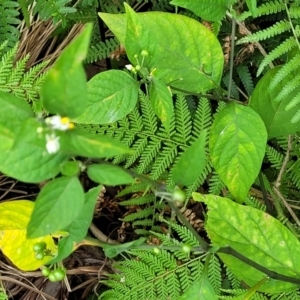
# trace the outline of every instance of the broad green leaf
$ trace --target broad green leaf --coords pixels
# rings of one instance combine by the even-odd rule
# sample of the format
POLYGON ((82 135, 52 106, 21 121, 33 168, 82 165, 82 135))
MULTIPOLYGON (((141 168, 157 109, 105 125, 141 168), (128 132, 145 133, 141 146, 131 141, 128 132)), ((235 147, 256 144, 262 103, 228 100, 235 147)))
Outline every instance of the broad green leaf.
POLYGON ((236 0, 196 0, 198 1, 192 0, 173 0, 169 3, 171 4, 185 8, 190 10, 203 19, 209 21, 218 21, 222 20, 225 15, 226 11, 230 8, 230 6, 236 2, 236 0))
POLYGON ((138 58, 140 65, 143 58, 141 55, 141 50, 146 50, 150 53, 145 59, 143 66, 149 69, 153 78, 162 81, 173 89, 181 89, 193 93, 201 93, 216 87, 219 85, 223 69, 223 55, 221 46, 214 34, 201 24, 195 20, 181 15, 159 12, 134 13, 129 9, 127 9, 127 19, 122 14, 116 15, 100 13, 100 16, 117 37, 123 45, 127 44, 131 41, 136 40, 136 46, 129 46, 128 58, 135 67, 138 58), (127 27, 127 21, 131 22, 127 27), (129 33, 126 29, 130 29, 129 33))
POLYGON ((88 166, 87 171, 89 178, 95 182, 100 183, 106 185, 113 185, 132 184, 134 181, 133 177, 120 167, 114 165, 104 164, 93 164, 88 166))
MULTIPOLYGON (((221 247, 230 247, 262 266, 270 270, 280 274, 300 279, 300 262, 298 252, 300 243, 295 235, 290 231, 278 220, 260 210, 248 206, 244 206, 235 203, 229 199, 213 195, 202 195, 197 193, 193 193, 194 200, 205 202, 208 207, 206 226, 206 231, 214 246, 221 247)), ((249 286, 254 286, 267 276, 267 275, 230 255, 219 253, 218 255, 235 275, 249 286)), ((287 282, 271 279, 265 283, 257 290, 269 293, 278 293, 291 290, 297 287, 293 284, 287 282)))
POLYGON ((33 246, 35 243, 43 241, 47 244, 47 248, 54 254, 56 253, 56 247, 51 236, 47 235, 41 238, 29 239, 26 236, 27 232, 26 229, 31 215, 34 208, 34 202, 26 200, 20 200, 16 201, 2 202, 0 205, 0 249, 12 262, 15 266, 24 271, 31 271, 37 269, 50 261, 51 257, 45 256, 43 260, 37 260, 34 255, 33 246))
POLYGON ((61 239, 58 244, 58 255, 50 262, 53 263, 58 262, 69 256, 73 252, 76 247, 76 243, 81 242, 85 237, 87 235, 88 229, 92 221, 95 205, 98 198, 97 198, 101 190, 101 186, 99 186, 89 190, 85 195, 85 202, 78 217, 70 224, 66 230, 70 233, 68 236, 61 239))
POLYGON ((34 116, 33 112, 30 106, 26 101, 11 94, 0 91, 0 108, 1 106, 0 115, 0 124, 17 123, 23 122, 26 119, 34 116))
POLYGON ((222 180, 227 186, 229 190, 238 202, 242 203, 247 195, 250 188, 257 176, 260 170, 265 151, 267 139, 267 133, 264 124, 260 117, 255 111, 248 107, 234 103, 231 103, 222 109, 217 115, 213 123, 210 134, 209 149, 213 165, 222 180))
POLYGON ((88 90, 88 100, 87 107, 75 121, 79 123, 100 124, 111 123, 121 119, 132 111, 137 103, 139 87, 139 83, 124 71, 114 70, 110 70, 98 74, 91 79, 87 84, 88 90))
POLYGON ((69 177, 76 176, 80 173, 80 167, 82 163, 79 161, 64 161, 60 166, 60 171, 62 175, 67 176, 71 176, 69 177))
POLYGON ((0 91, 0 108, 1 106, 0 115, 0 140, 1 138, 0 148, 1 152, 4 151, 10 150, 14 143, 15 139, 15 135, 21 127, 23 122, 27 119, 33 117, 33 113, 31 108, 26 101, 15 96, 11 94, 5 93, 0 91))
POLYGON ((199 281, 195 281, 185 292, 179 299, 180 300, 217 300, 218 298, 216 294, 215 294, 212 286, 208 279, 207 275, 205 274, 204 273, 199 281))
MULTIPOLYGON (((13 138, 14 142, 10 147, 2 150, 0 157, 0 170, 5 174, 24 182, 29 182, 36 183, 52 178, 58 174, 60 170, 58 165, 66 159, 66 154, 60 152, 50 155, 46 150, 46 139, 44 133, 40 134, 37 133, 37 128, 41 125, 35 118, 31 118, 21 124, 19 132, 15 133, 8 131, 11 139, 13 138)), ((13 141, 10 140, 6 145, 8 145, 13 141)), ((0 124, 0 133, 2 128, 0 124)), ((6 141, 8 140, 2 139, 6 141)))
POLYGON ((185 185, 187 186, 193 183, 198 179, 202 172, 205 166, 206 160, 205 146, 206 142, 207 131, 205 129, 196 140, 185 151, 179 158, 171 172, 172 178, 175 183, 185 185))
POLYGON ((47 75, 41 90, 41 96, 42 102, 47 111, 54 114, 58 114, 63 116, 67 116, 71 118, 75 118, 82 114, 88 105, 87 100, 86 75, 82 63, 86 57, 89 45, 90 36, 92 31, 92 25, 88 24, 80 34, 65 49, 57 60, 54 66, 50 70, 47 75))
POLYGON ((166 129, 167 130, 169 130, 170 125, 174 112, 173 104, 172 95, 170 88, 166 86, 163 82, 155 80, 153 80, 150 85, 150 102, 155 113, 161 121, 166 129))
POLYGON ((129 154, 131 151, 125 145, 109 136, 100 135, 78 130, 72 130, 66 135, 61 136, 61 147, 62 151, 71 155, 83 156, 87 157, 100 158, 107 158, 123 154, 129 154))
POLYGON ((84 202, 84 192, 78 177, 60 177, 49 182, 43 187, 36 200, 36 204, 33 211, 27 230, 28 237, 32 238, 46 235, 64 229, 78 216, 82 209, 84 202))
POLYGON ((294 96, 296 96, 300 91, 300 87, 297 88, 290 93, 288 97, 279 102, 275 101, 276 96, 278 95, 285 85, 295 77, 293 73, 287 76, 278 84, 272 89, 269 88, 271 82, 282 67, 278 66, 268 71, 257 84, 252 94, 250 101, 250 107, 258 113, 264 122, 268 133, 268 140, 275 137, 286 136, 299 131, 300 125, 300 121, 293 123, 291 121, 295 114, 295 112, 300 110, 300 102, 291 110, 286 111, 286 107, 294 96))
POLYGON ((57 246, 57 255, 48 263, 55 263, 60 262, 64 259, 66 258, 76 249, 74 241, 73 241, 67 237, 64 237, 60 239, 57 246))

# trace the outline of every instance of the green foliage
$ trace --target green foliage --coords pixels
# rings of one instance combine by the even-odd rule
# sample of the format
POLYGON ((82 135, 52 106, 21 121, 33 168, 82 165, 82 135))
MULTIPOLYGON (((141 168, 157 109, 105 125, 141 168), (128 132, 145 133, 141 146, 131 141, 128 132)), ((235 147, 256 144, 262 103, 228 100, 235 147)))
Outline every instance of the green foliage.
MULTIPOLYGON (((173 230, 179 235, 180 239, 172 238, 162 234, 154 233, 151 234, 160 239, 162 247, 158 246, 151 251, 141 250, 133 250, 129 251, 131 258, 115 264, 115 268, 119 271, 118 274, 111 275, 109 279, 104 282, 110 289, 101 294, 100 299, 168 299, 168 297, 175 300, 193 284, 193 282, 199 281, 203 270, 202 256, 198 254, 190 254, 184 253, 180 248, 189 242, 189 246, 197 246, 198 244, 193 235, 187 229, 182 226, 170 223, 173 230), (176 251, 163 249, 167 246, 170 248, 175 247, 176 251)), ((211 280, 215 280, 214 270, 210 271, 211 276, 211 280)), ((209 267, 214 268, 214 262, 209 267)))
POLYGON ((104 41, 105 42, 100 41, 96 44, 92 44, 89 48, 86 60, 86 62, 90 63, 109 57, 113 51, 114 51, 119 47, 119 43, 116 38, 111 38, 104 41))
POLYGON ((19 5, 17 1, 8 0, 0 0, 0 16, 1 14, 0 23, 0 38, 1 50, 5 52, 10 49, 14 47, 18 41, 20 34, 19 30, 17 27, 21 22, 19 18, 19 13, 18 9, 19 5), (3 45, 6 40, 7 44, 3 45))
MULTIPOLYGON (((127 116, 121 120, 111 124, 105 125, 79 125, 79 127, 98 134, 105 134, 115 138, 131 148, 133 154, 114 157, 113 163, 118 164, 122 163, 127 168, 133 168, 138 174, 150 174, 150 178, 155 180, 164 178, 166 170, 170 170, 167 180, 170 186, 174 185, 171 175, 172 169, 176 167, 176 162, 190 146, 193 142, 201 133, 205 129, 209 130, 210 125, 212 121, 212 115, 209 101, 205 99, 199 99, 195 110, 189 110, 187 99, 183 96, 177 96, 174 108, 174 119, 171 124, 171 128, 167 131, 156 116, 149 102, 148 96, 140 92, 139 99, 139 105, 127 116)), ((193 182, 187 186, 187 197, 203 183, 208 173, 211 169, 210 165, 206 159, 205 168, 193 182)))
POLYGON ((0 47, 1 60, 0 65, 0 91, 11 93, 29 102, 34 111, 37 111, 39 106, 39 93, 45 77, 45 73, 40 73, 47 64, 47 61, 39 64, 33 67, 26 71, 26 64, 29 58, 29 55, 26 56, 19 61, 15 62, 15 58, 18 47, 18 43, 11 49, 5 53, 1 52, 5 49, 7 43, 5 41, 0 47))
MULTIPOLYGON (((299 34, 298 25, 293 24, 298 24, 300 16, 298 4, 294 1, 284 3, 283 1, 270 1, 262 4, 256 10, 255 15, 251 12, 245 12, 238 17, 238 20, 243 21, 250 17, 260 17, 266 15, 274 14, 276 19, 276 14, 285 11, 285 15, 284 19, 277 20, 277 22, 269 27, 241 38, 237 44, 259 42, 263 43, 264 40, 277 39, 277 46, 274 46, 264 58, 261 63, 257 71, 257 75, 261 74, 266 66, 278 59, 283 60, 283 66, 276 76, 273 77, 269 83, 269 92, 275 92, 274 95, 278 93, 274 100, 278 102, 281 100, 286 100, 284 107, 286 110, 290 110, 300 103, 300 93, 296 93, 292 94, 298 86, 298 76, 292 73, 299 74, 299 64, 297 63, 299 59, 299 40, 298 42, 299 34), (285 78, 286 80, 284 86, 280 86, 280 82, 284 80, 285 78), (281 89, 280 93, 274 90, 279 88, 281 89), (287 79, 289 76, 293 76, 293 79, 287 79)), ((297 107, 296 111, 290 112, 293 114, 292 121, 294 123, 298 122, 300 118, 300 109, 297 107)))
POLYGON ((8 297, 4 289, 0 286, 0 300, 8 300, 8 297))

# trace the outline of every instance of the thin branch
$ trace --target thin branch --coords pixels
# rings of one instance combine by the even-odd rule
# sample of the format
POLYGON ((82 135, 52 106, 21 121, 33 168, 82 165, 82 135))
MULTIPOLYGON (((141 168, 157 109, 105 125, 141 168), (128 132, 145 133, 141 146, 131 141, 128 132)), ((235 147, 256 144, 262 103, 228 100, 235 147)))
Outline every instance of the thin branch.
POLYGON ((298 218, 289 204, 285 199, 279 190, 275 185, 273 188, 278 197, 281 199, 286 208, 289 212, 292 217, 299 227, 300 227, 300 222, 298 218))
MULTIPOLYGON (((252 34, 252 32, 241 22, 237 20, 236 19, 236 24, 237 24, 243 29, 243 33, 244 32, 248 35, 252 34)), ((268 56, 267 55, 266 51, 264 49, 259 42, 255 42, 254 44, 255 44, 264 57, 268 56)), ((226 12, 226 15, 231 19, 235 18, 228 12, 226 12)), ((269 63, 270 68, 274 68, 274 66, 272 62, 269 63)))
POLYGON ((288 138, 288 142, 286 155, 285 157, 282 165, 278 176, 276 181, 275 184, 276 189, 280 189, 279 188, 281 184, 282 177, 286 169, 286 167, 289 161, 290 152, 292 147, 292 135, 289 135, 288 138))
POLYGON ((236 35, 235 37, 236 26, 236 22, 235 18, 232 18, 232 26, 231 39, 230 56, 230 61, 229 78, 228 89, 228 93, 227 97, 228 101, 230 101, 232 86, 233 69, 234 59, 234 51, 235 41, 236 35))

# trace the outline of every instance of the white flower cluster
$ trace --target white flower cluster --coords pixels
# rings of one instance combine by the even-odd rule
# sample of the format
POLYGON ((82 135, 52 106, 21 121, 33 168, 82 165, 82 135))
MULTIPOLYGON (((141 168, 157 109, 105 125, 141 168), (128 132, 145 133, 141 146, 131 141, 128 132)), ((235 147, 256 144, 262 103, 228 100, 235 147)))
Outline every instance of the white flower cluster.
MULTIPOLYGON (((74 128, 74 124, 72 122, 71 123, 69 118, 56 115, 56 116, 49 117, 45 119, 45 123, 50 130, 54 130, 65 131, 74 128)), ((60 148, 59 136, 55 135, 54 131, 50 134, 46 134, 46 149, 49 154, 54 154, 58 152, 60 148)), ((39 133, 43 132, 43 128, 39 128, 37 129, 38 133, 39 133)))

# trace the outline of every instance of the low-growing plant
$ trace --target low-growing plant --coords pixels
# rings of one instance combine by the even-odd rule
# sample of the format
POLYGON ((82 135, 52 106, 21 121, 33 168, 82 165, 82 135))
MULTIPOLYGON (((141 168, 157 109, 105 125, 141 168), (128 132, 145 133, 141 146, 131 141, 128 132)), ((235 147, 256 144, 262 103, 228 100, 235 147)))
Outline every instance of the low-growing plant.
MULTIPOLYGON (((193 18, 180 14, 161 12, 149 12, 137 13, 125 2, 125 14, 100 13, 99 15, 125 49, 130 63, 122 70, 109 70, 98 74, 86 83, 83 63, 87 57, 93 26, 88 23, 82 32, 64 51, 38 87, 40 100, 28 98, 23 94, 0 92, 0 130, 1 142, 0 171, 20 181, 34 183, 45 182, 35 202, 24 200, 1 203, 0 249, 21 270, 42 269, 42 274, 54 282, 65 279, 66 273, 61 262, 81 245, 94 245, 102 247, 107 257, 112 258, 124 252, 127 257, 114 265, 117 273, 104 283, 110 287, 99 299, 227 299, 280 299, 299 299, 298 288, 300 283, 299 262, 297 255, 300 222, 287 198, 297 199, 300 177, 298 169, 299 147, 299 121, 296 114, 290 108, 298 105, 298 87, 293 80, 298 75, 290 70, 292 61, 297 58, 299 49, 293 49, 286 58, 285 65, 272 68, 254 85, 248 68, 236 67, 237 77, 233 80, 234 63, 231 57, 228 73, 224 76, 224 53, 216 34, 226 14, 232 21, 233 26, 248 16, 258 16, 279 8, 287 12, 287 20, 277 25, 292 30, 292 46, 297 45, 297 26, 294 27, 293 18, 297 19, 296 1, 257 6, 255 1, 245 1, 250 11, 237 17, 237 11, 229 7, 239 1, 202 1, 174 0, 170 3, 190 10, 198 17, 212 23, 211 30, 193 18), (143 205, 147 208, 139 214, 128 216, 127 220, 143 227, 138 233, 147 236, 122 244, 112 244, 87 237, 87 233, 101 185, 133 185, 126 191, 149 187, 152 194, 124 201, 123 205, 143 205), (185 218, 178 207, 186 206, 191 194, 195 202, 201 202, 206 208, 205 233, 199 234, 185 218), (83 172, 97 185, 86 192, 78 178, 83 172), (232 96, 246 93, 235 82, 241 79, 249 101, 242 102, 232 96), (198 194, 199 187, 206 184, 209 194, 198 194), (160 222, 166 225, 168 233, 164 233, 156 226, 160 222), (284 88, 292 98, 278 97, 284 88), (163 212, 167 205, 171 213, 169 218, 163 212), (143 284, 143 288, 136 289, 136 284, 143 284), (224 78, 229 79, 224 90, 224 78), (292 215, 286 219, 286 210, 292 215), (184 225, 178 225, 174 216, 184 225), (11 244, 12 236, 16 242, 11 244)), ((24 69, 10 66, 0 78, 6 84, 15 81, 19 86, 24 69)), ((240 40, 259 42, 268 36, 267 31, 250 38, 240 40)), ((271 59, 279 57, 275 55, 266 56, 259 69, 259 75, 271 59)), ((2 65, 8 61, 10 50, 4 57, 2 65)), ((234 51, 234 33, 232 33, 231 51, 234 51)), ((61 9, 68 1, 60 2, 61 9)))

